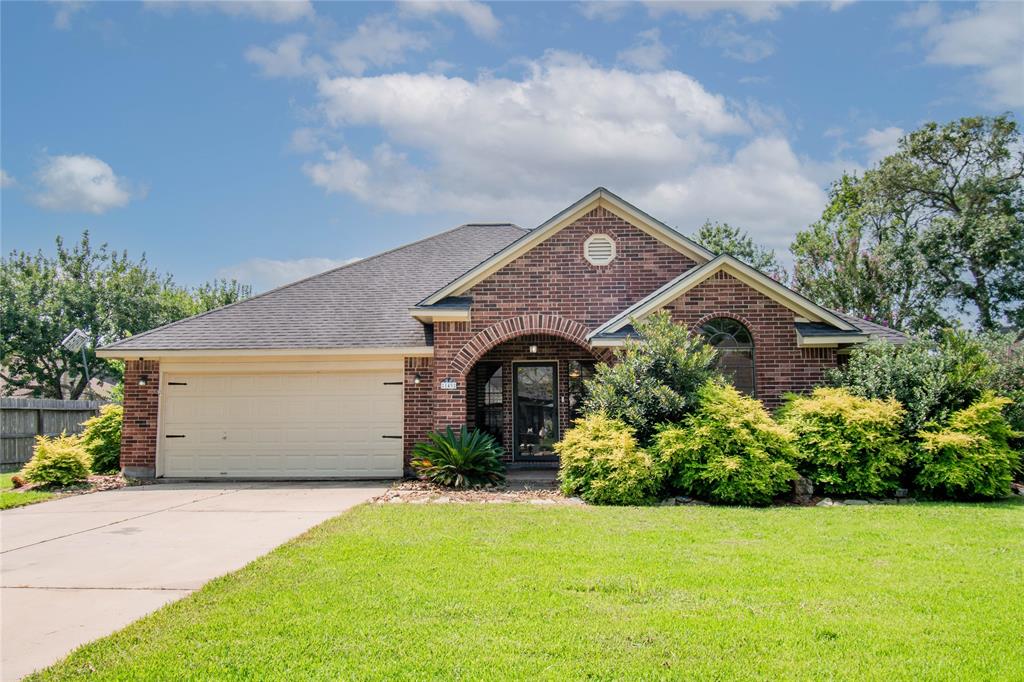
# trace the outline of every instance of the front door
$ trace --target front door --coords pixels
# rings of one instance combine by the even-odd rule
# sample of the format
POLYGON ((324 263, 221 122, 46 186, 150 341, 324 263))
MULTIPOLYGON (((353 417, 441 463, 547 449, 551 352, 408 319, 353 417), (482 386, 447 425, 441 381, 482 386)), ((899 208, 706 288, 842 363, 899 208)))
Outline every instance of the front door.
POLYGON ((555 457, 553 447, 559 438, 558 421, 557 364, 553 362, 531 362, 513 364, 513 431, 514 459, 525 460, 555 457))

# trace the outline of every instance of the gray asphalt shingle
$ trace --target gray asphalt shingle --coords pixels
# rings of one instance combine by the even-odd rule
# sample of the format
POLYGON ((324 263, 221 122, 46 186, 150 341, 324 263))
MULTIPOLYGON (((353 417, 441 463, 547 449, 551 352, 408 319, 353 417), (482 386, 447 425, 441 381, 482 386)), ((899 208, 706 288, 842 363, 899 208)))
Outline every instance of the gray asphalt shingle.
POLYGON ((111 350, 148 350, 298 349, 426 346, 425 326, 409 314, 409 308, 525 234, 527 230, 510 224, 469 224, 276 289, 237 303, 152 330, 107 346, 111 350))

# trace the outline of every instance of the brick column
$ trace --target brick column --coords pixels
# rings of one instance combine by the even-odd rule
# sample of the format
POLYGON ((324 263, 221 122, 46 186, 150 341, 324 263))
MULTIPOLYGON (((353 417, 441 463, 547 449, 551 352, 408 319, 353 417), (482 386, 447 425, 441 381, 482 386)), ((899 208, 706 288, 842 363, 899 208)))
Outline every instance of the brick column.
POLYGON ((434 332, 434 374, 433 378, 434 416, 434 430, 442 430, 448 426, 459 428, 467 423, 467 401, 466 392, 467 370, 453 367, 453 361, 458 353, 472 337, 468 324, 464 322, 436 322, 434 332), (456 382, 456 389, 441 389, 441 381, 452 380, 456 382))
POLYGON ((427 434, 434 429, 434 392, 435 388, 433 358, 425 357, 407 357, 404 361, 404 426, 403 435, 404 457, 404 467, 408 473, 412 449, 415 444, 426 440, 427 434))
POLYGON ((138 478, 151 478, 155 476, 156 454, 158 427, 160 368, 159 360, 129 360, 125 362, 124 383, 124 411, 120 458, 121 470, 127 476, 138 478), (146 385, 140 387, 139 382, 145 377, 146 385))

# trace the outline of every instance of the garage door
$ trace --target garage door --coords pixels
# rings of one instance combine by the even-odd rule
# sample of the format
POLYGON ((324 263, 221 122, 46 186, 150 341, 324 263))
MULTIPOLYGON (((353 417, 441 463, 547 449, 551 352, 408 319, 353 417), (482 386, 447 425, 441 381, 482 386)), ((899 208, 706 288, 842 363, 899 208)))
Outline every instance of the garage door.
POLYGON ((162 380, 160 450, 164 477, 350 477, 354 478, 397 477, 402 474, 403 387, 401 370, 385 372, 365 372, 223 375, 166 373, 162 380))

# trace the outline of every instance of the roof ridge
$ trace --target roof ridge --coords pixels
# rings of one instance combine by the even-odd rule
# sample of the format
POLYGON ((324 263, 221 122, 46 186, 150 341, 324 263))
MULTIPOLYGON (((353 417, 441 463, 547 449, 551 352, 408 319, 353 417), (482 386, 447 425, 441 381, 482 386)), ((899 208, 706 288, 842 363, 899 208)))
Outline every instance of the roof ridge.
MULTIPOLYGON (((332 274, 341 270, 375 260, 382 257, 475 225, 471 223, 465 223, 455 227, 387 250, 367 257, 352 261, 319 273, 314 274, 292 282, 284 284, 251 297, 225 305, 165 324, 138 334, 127 337, 101 347, 105 349, 115 349, 121 344, 130 340, 135 340, 163 330, 175 325, 202 318, 209 315, 253 301, 309 281, 332 274)), ((529 231, 511 223, 507 224, 521 230, 529 231)))

